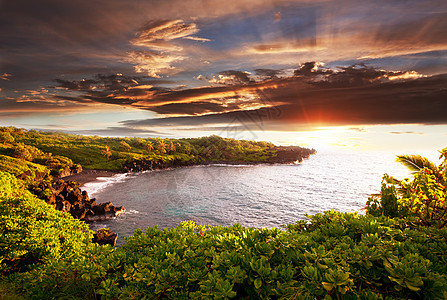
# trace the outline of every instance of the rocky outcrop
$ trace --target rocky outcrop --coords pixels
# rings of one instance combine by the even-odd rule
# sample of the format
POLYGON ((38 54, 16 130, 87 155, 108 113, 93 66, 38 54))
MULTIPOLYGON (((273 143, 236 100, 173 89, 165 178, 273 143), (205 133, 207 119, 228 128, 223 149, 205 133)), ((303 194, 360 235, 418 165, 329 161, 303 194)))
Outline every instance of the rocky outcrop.
POLYGON ((110 202, 96 204, 96 199, 94 198, 90 199, 87 192, 80 190, 79 183, 72 181, 68 181, 66 182, 60 179, 56 182, 52 183, 45 181, 40 182, 38 186, 33 188, 33 192, 39 197, 45 200, 48 204, 53 206, 57 210, 70 213, 75 218, 89 222, 109 219, 117 216, 125 211, 124 206, 116 207, 110 202))
POLYGON ((61 178, 69 176, 83 172, 82 171, 82 166, 80 165, 74 165, 72 166, 66 165, 60 172, 58 175, 59 178, 61 178))
POLYGON ((118 234, 114 232, 107 228, 101 228, 94 233, 93 242, 97 243, 100 245, 104 245, 108 244, 112 246, 114 246, 116 242, 118 235, 118 234))
POLYGON ((276 151, 276 156, 270 157, 267 161, 267 163, 287 163, 302 162, 304 158, 309 158, 311 155, 316 153, 316 149, 310 149, 297 146, 278 146, 273 149, 276 151))
POLYGON ((152 160, 147 160, 143 159, 141 160, 137 160, 128 162, 123 166, 121 171, 126 173, 127 172, 138 172, 150 170, 164 169, 169 168, 185 166, 198 164, 192 161, 186 161, 188 162, 177 160, 166 161, 156 160, 158 161, 152 160))

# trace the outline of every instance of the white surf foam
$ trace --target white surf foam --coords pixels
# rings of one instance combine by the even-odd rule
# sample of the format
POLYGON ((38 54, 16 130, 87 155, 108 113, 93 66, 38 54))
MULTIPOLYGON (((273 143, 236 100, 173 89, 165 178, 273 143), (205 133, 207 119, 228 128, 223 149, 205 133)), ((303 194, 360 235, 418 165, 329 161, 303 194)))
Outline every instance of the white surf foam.
POLYGON ((85 184, 81 186, 81 189, 87 191, 89 195, 90 198, 93 198, 97 193, 101 191, 108 186, 123 181, 128 177, 132 175, 129 173, 124 173, 122 174, 117 174, 110 177, 98 177, 97 176, 96 181, 92 182, 85 183, 85 184))

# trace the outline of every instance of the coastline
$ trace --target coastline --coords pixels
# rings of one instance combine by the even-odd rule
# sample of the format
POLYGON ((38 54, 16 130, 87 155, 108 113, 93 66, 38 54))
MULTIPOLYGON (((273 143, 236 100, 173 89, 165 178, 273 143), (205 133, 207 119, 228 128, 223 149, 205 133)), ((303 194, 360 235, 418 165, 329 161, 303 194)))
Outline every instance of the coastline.
POLYGON ((305 148, 290 146, 287 147, 283 146, 276 147, 277 152, 277 156, 269 158, 265 161, 230 161, 226 160, 212 161, 206 161, 182 164, 177 164, 156 166, 148 165, 146 161, 139 161, 133 162, 133 166, 119 170, 89 169, 83 169, 82 172, 64 177, 60 178, 66 181, 74 181, 80 184, 81 187, 88 183, 92 183, 100 181, 98 178, 109 178, 119 174, 132 173, 136 173, 144 171, 151 171, 156 170, 183 167, 194 166, 227 165, 247 165, 270 164, 289 164, 298 162, 301 163, 304 159, 308 159, 312 155, 316 154, 316 150, 303 151, 305 148))
POLYGON ((117 174, 121 174, 123 172, 107 170, 95 169, 83 169, 82 172, 68 176, 60 178, 61 179, 65 181, 73 181, 77 182, 82 186, 88 183, 100 181, 96 178, 103 177, 111 177, 117 174))

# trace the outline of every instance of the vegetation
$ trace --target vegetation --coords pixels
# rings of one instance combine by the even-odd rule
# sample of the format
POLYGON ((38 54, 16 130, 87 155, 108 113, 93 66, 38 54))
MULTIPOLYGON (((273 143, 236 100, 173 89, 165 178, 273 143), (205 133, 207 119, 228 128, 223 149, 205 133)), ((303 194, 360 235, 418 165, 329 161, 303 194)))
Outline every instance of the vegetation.
MULTIPOLYGON (((6 128, 3 140, 0 147, 0 292, 1 299, 155 299, 225 299, 232 298, 255 299, 447 299, 447 231, 445 211, 447 148, 441 152, 442 163, 438 166, 425 159, 414 156, 400 156, 398 160, 411 167, 415 178, 400 181, 385 174, 381 194, 368 199, 366 215, 331 211, 311 216, 281 229, 249 228, 236 224, 229 227, 197 225, 188 220, 171 229, 148 228, 144 231, 139 229, 120 247, 101 246, 92 242, 93 235, 86 224, 54 209, 29 191, 37 177, 48 178, 60 167, 87 160, 90 153, 106 166, 117 166, 122 160, 139 155, 156 159, 171 159, 175 156, 202 159, 228 157, 228 153, 218 153, 228 145, 243 145, 230 140, 213 137, 189 140, 125 139, 106 139, 64 135, 59 135, 72 149, 66 148, 51 134, 6 128), (18 143, 22 143, 31 156, 13 157, 18 143), (112 153, 108 162, 101 151, 107 146, 112 153)), ((248 155, 247 146, 268 153, 269 144, 254 143, 229 152, 235 160, 241 153, 248 155)))
POLYGON ((197 138, 173 139, 147 138, 106 138, 95 136, 87 136, 73 135, 57 132, 41 132, 33 130, 28 131, 11 127, 0 127, 0 141, 3 145, 0 154, 12 155, 18 158, 33 161, 43 153, 51 153, 56 156, 69 158, 76 164, 80 164, 85 168, 98 169, 121 170, 126 163, 143 159, 155 161, 175 161, 197 163, 207 161, 232 161, 263 162, 277 154, 272 143, 237 140, 224 138, 216 136, 197 138))
POLYGON ((398 156, 397 161, 403 164, 413 171, 414 177, 412 180, 398 180, 385 174, 383 178, 381 193, 369 199, 367 203, 367 212, 376 216, 402 217, 411 219, 424 226, 435 226, 439 228, 444 228, 447 224, 447 205, 446 201, 447 189, 447 147, 441 151, 440 159, 442 160, 441 164, 437 166, 429 160, 418 155, 404 155, 398 156))

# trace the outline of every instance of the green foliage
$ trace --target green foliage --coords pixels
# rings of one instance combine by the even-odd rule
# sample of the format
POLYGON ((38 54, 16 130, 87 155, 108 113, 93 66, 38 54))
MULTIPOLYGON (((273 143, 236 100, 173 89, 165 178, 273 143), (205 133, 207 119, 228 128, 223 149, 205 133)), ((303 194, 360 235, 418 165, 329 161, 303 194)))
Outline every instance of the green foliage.
POLYGON ((423 225, 428 226, 434 225, 443 228, 447 223, 447 206, 446 199, 447 191, 446 186, 440 183, 435 174, 430 170, 425 168, 414 175, 414 179, 410 182, 401 182, 406 192, 404 196, 401 200, 401 203, 411 211, 423 225))
POLYGON ((60 260, 58 264, 50 263, 39 270, 26 273, 24 291, 33 297, 51 298, 63 295, 79 295, 85 293, 82 297, 93 298, 98 295, 105 299, 147 299, 152 298, 175 299, 197 299, 234 298, 241 299, 379 299, 420 299, 444 299, 447 295, 446 230, 429 227, 408 228, 405 220, 337 212, 333 211, 308 217, 310 221, 299 221, 295 224, 289 224, 285 230, 247 228, 237 224, 230 227, 210 226, 199 226, 190 221, 183 222, 177 227, 171 229, 147 228, 145 233, 138 229, 133 236, 127 238, 126 244, 118 248, 91 249, 88 253, 73 260, 60 260))
POLYGON ((37 198, 24 188, 23 184, 8 173, 0 172, 0 274, 8 274, 27 271, 45 264, 51 261, 69 257, 77 253, 81 253, 87 244, 91 243, 92 235, 86 224, 74 219, 70 215, 55 210, 43 201, 37 198))
POLYGON ((16 157, 35 162, 37 156, 28 145, 35 147, 44 152, 51 153, 55 156, 69 158, 76 164, 80 164, 86 168, 94 168, 114 170, 121 169, 128 162, 151 158, 156 154, 162 157, 159 161, 170 161, 179 155, 183 162, 197 163, 211 161, 222 161, 261 162, 277 155, 272 143, 238 140, 214 136, 198 138, 179 139, 139 138, 106 138, 94 136, 83 136, 54 132, 40 132, 32 130, 28 131, 7 127, 0 127, 0 131, 10 134, 15 141, 14 149, 16 157))
POLYGON ((247 228, 238 224, 228 227, 212 226, 206 227, 187 221, 172 229, 147 228, 144 232, 138 229, 120 248, 92 244, 92 233, 86 224, 54 209, 32 195, 26 188, 30 183, 15 179, 26 173, 27 180, 48 174, 48 169, 55 170, 81 162, 90 167, 119 170, 126 162, 143 159, 160 162, 245 161, 261 161, 275 155, 273 145, 261 142, 239 141, 212 136, 208 138, 168 140, 132 138, 111 138, 89 137, 21 130, 9 127, 0 129, 15 138, 12 144, 2 141, 0 154, 0 293, 13 298, 17 295, 34 299, 151 299, 155 298, 170 299, 389 299, 447 299, 447 230, 445 226, 445 185, 447 149, 442 151, 443 163, 434 171, 426 161, 409 157, 402 158, 413 165, 422 163, 413 180, 399 181, 385 175, 380 195, 367 201, 367 215, 334 212, 325 212, 285 226, 284 230, 247 228), (19 151, 23 154, 16 158, 9 156, 19 151), (111 151, 108 158, 101 150, 111 151))
POLYGON ((13 136, 8 132, 0 131, 0 142, 3 143, 11 144, 14 143, 15 140, 13 136))
POLYGON ((444 160, 437 166, 429 160, 418 155, 399 155, 397 161, 402 163, 415 173, 412 180, 407 179, 400 181, 393 178, 385 174, 383 178, 382 189, 379 195, 371 197, 367 203, 367 212, 376 216, 381 215, 391 217, 411 217, 424 226, 436 226, 441 228, 447 225, 447 205, 446 201, 447 189, 446 185, 447 181, 447 147, 441 151, 440 159, 444 160))
POLYGON ((10 173, 16 176, 16 177, 25 174, 25 178, 27 182, 32 182, 38 177, 44 177, 44 175, 48 174, 48 169, 44 166, 37 164, 21 159, 7 156, 3 155, 0 155, 0 171, 10 173))
POLYGON ((122 141, 120 142, 121 150, 125 152, 129 152, 131 150, 131 146, 125 141, 122 141))
POLYGON ((367 213, 377 216, 400 217, 410 217, 409 212, 407 208, 403 206, 399 200, 398 189, 395 185, 399 183, 395 179, 386 174, 384 174, 382 182, 381 192, 377 195, 373 195, 368 199, 367 203, 367 213))

